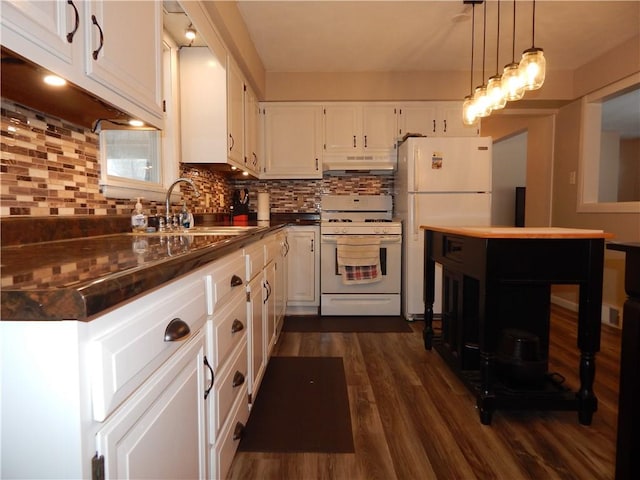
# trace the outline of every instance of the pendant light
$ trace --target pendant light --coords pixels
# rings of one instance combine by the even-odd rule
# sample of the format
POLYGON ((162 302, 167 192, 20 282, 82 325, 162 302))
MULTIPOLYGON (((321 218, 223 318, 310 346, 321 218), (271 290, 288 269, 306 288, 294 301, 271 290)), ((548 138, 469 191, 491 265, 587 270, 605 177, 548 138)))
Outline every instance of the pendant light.
POLYGON ((528 91, 539 89, 544 83, 546 72, 546 61, 544 55, 543 49, 535 47, 535 0, 533 0, 532 29, 532 47, 524 51, 519 65, 520 75, 524 84, 524 89, 528 91))
POLYGON ((484 2, 484 12, 483 19, 484 23, 483 40, 482 76, 482 85, 476 87, 473 98, 475 105, 477 116, 481 118, 490 115, 491 111, 490 99, 487 95, 487 89, 484 83, 485 67, 485 58, 486 36, 486 2, 484 2))
POLYGON ((515 35, 516 13, 516 1, 514 0, 513 3, 513 29, 512 58, 512 62, 504 67, 502 78, 502 85, 504 96, 507 101, 513 101, 521 99, 524 94, 524 85, 520 73, 519 64, 515 62, 515 35))
POLYGON ((474 56, 474 46, 475 24, 475 1, 472 5, 472 18, 471 41, 471 57, 470 80, 470 95, 465 96, 463 104, 463 124, 469 126, 473 125, 477 120, 475 105, 473 98, 473 78, 474 56))
POLYGON ((492 111, 502 109, 506 104, 506 98, 505 98, 502 86, 502 75, 498 74, 499 56, 500 26, 500 0, 497 1, 497 26, 496 49, 496 74, 489 78, 487 85, 487 94, 490 101, 492 111))

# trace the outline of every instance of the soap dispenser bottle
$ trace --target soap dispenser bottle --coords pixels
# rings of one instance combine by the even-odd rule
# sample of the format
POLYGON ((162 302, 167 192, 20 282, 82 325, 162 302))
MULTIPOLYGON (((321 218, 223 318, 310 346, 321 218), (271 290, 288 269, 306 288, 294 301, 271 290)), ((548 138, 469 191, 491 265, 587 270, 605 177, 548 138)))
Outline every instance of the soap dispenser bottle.
POLYGON ((145 232, 147 228, 147 223, 148 221, 147 216, 144 212, 141 202, 142 197, 138 197, 137 202, 131 216, 131 224, 133 232, 145 232))

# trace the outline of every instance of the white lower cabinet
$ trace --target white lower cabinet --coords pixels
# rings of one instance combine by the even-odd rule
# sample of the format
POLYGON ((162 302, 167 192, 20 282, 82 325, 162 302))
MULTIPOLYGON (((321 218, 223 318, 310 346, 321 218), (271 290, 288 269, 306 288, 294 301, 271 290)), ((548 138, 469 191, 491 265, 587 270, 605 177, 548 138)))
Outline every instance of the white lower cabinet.
POLYGON ((310 226, 296 226, 288 227, 287 240, 289 247, 287 259, 287 284, 288 288, 287 303, 287 313, 316 314, 318 310, 320 293, 319 288, 320 247, 319 242, 319 226, 308 225, 310 226))
POLYGON ((102 455, 104 463, 105 478, 131 479, 150 478, 205 478, 207 470, 205 432, 204 365, 204 332, 198 331, 189 342, 160 369, 103 424, 96 436, 97 461, 102 455))

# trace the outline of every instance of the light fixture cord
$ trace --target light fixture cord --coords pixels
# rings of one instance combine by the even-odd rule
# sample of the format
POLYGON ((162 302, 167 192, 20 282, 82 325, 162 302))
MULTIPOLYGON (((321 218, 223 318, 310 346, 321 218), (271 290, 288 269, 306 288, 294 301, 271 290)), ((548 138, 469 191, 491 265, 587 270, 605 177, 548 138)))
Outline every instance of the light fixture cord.
POLYGON ((516 16, 516 0, 514 0, 513 3, 513 18, 512 45, 512 63, 516 62, 515 61, 515 36, 516 16))
POLYGON ((483 45, 482 78, 482 83, 484 86, 485 68, 485 58, 486 36, 486 6, 487 2, 486 1, 482 3, 484 3, 483 18, 483 45))
POLYGON ((533 0, 533 5, 532 24, 532 49, 535 45, 535 13, 536 5, 535 0, 533 0))
POLYGON ((473 92, 473 77, 474 55, 474 49, 475 27, 475 3, 473 3, 472 6, 472 27, 471 34, 472 40, 471 45, 472 43, 471 58, 471 70, 470 87, 470 91, 471 95, 473 92))
POLYGON ((500 0, 498 0, 497 5, 497 35, 496 44, 497 42, 496 51, 496 75, 498 75, 499 71, 499 50, 500 28, 500 0))

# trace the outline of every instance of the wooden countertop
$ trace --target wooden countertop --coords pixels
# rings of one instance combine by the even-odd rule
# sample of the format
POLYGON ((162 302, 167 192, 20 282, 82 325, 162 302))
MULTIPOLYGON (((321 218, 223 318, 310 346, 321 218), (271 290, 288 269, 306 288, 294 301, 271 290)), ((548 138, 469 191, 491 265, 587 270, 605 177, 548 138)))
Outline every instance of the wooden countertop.
POLYGON ((429 230, 458 235, 481 238, 507 238, 540 239, 569 239, 592 238, 602 238, 606 239, 613 238, 613 234, 605 232, 601 230, 589 229, 581 229, 558 227, 496 227, 492 226, 482 227, 449 226, 427 225, 423 225, 419 228, 423 230, 429 230))

